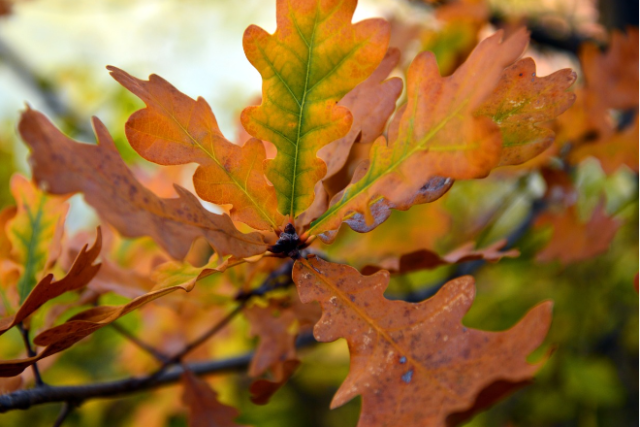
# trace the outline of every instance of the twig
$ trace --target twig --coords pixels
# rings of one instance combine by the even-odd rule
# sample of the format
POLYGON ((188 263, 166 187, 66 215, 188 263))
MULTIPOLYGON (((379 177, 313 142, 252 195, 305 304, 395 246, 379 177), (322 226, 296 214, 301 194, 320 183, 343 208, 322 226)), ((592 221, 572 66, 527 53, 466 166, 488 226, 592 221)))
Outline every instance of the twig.
MULTIPOLYGON (((36 356, 36 353, 31 346, 29 336, 29 330, 24 326, 21 321, 17 326, 20 331, 27 351, 28 357, 32 357, 36 356)), ((35 380, 36 386, 41 387, 45 385, 43 381, 38 368, 37 363, 33 363, 32 368, 35 380)))
POLYGON ((60 427, 71 412, 73 408, 73 406, 69 401, 65 401, 63 405, 59 414, 53 426, 54 427, 60 427))
MULTIPOLYGON (((35 405, 49 403, 70 401, 77 405, 86 400, 100 398, 111 398, 135 393, 168 385, 178 381, 185 368, 197 375, 207 375, 233 372, 243 370, 247 367, 255 353, 251 352, 240 356, 216 361, 194 362, 183 365, 174 365, 171 369, 157 375, 153 374, 141 377, 131 377, 115 381, 77 386, 51 386, 17 391, 0 396, 0 413, 6 412, 17 409, 27 409, 35 405)), ((316 342, 311 334, 300 336, 297 342, 297 348, 308 346, 316 342)))
POLYGON ((115 330, 133 343, 140 348, 152 356, 157 360, 162 363, 167 363, 170 358, 156 349, 141 340, 123 327, 116 323, 111 323, 110 326, 115 330))

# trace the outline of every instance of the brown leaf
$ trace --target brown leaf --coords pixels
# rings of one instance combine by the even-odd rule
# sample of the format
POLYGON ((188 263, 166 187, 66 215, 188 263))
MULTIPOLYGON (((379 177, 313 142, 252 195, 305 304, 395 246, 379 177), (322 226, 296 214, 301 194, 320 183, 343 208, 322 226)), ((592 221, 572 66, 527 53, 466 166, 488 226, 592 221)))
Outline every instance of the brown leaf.
POLYGON ((222 404, 218 399, 218 395, 205 381, 200 379, 186 369, 180 378, 184 388, 182 400, 189 410, 189 427, 241 427, 233 421, 239 414, 237 410, 230 406, 222 404))
POLYGON ((99 145, 80 144, 66 137, 59 131, 39 112, 27 109, 22 115, 18 130, 31 150, 31 161, 34 178, 52 194, 83 192, 87 202, 94 207, 100 216, 127 237, 150 236, 171 255, 176 258, 184 258, 195 238, 202 236, 222 255, 232 254, 238 257, 246 257, 262 253, 267 248, 263 238, 259 233, 241 234, 228 216, 214 214, 204 209, 195 196, 183 188, 175 185, 179 198, 163 199, 156 196, 137 181, 121 159, 109 134, 104 126, 97 118, 92 119, 99 145))
POLYGON ((274 366, 272 380, 264 379, 255 380, 250 386, 249 390, 251 395, 251 401, 257 405, 263 405, 267 404, 272 396, 286 383, 296 370, 300 363, 298 360, 286 360, 274 366))
POLYGON ((475 293, 473 277, 465 276, 448 282, 434 297, 417 304, 384 299, 383 293, 388 283, 389 272, 381 271, 371 276, 363 276, 350 266, 329 263, 315 257, 295 262, 293 276, 302 302, 319 301, 324 314, 314 329, 314 335, 319 342, 330 342, 342 337, 347 340, 351 357, 350 373, 332 400, 332 408, 342 405, 357 395, 362 395, 362 411, 358 426, 445 427, 450 414, 463 412, 473 407, 479 394, 498 380, 517 383, 530 379, 541 365, 527 363, 526 357, 542 343, 551 322, 551 303, 547 302, 535 307, 515 326, 505 332, 486 332, 464 327, 460 321, 471 305, 475 293))
POLYGON ((277 210, 277 202, 274 188, 266 182, 263 171, 263 163, 266 157, 264 146, 259 140, 251 139, 241 147, 230 142, 222 135, 213 112, 207 102, 200 96, 196 101, 182 93, 158 75, 151 75, 148 81, 138 79, 115 67, 108 66, 112 77, 145 102, 147 108, 137 111, 130 117, 125 126, 126 135, 132 147, 145 159, 163 165, 177 165, 195 162, 200 165, 193 178, 195 189, 198 195, 207 201, 221 205, 232 204, 231 219, 243 222, 254 228, 263 230, 278 229, 284 218, 277 210))
POLYGON ((270 300, 268 306, 253 305, 243 311, 251 326, 250 335, 259 337, 260 341, 250 365, 248 374, 254 378, 264 374, 268 370, 285 361, 298 359, 295 344, 296 337, 301 330, 308 329, 319 319, 320 315, 319 307, 303 305, 297 297, 270 300))
POLYGON ((514 249, 501 251, 507 243, 506 239, 502 239, 485 248, 475 250, 475 242, 469 242, 465 244, 445 255, 441 256, 430 250, 424 249, 405 254, 399 257, 388 259, 382 262, 380 266, 368 265, 361 269, 361 273, 365 275, 371 275, 383 269, 387 270, 392 274, 405 274, 426 269, 434 269, 440 266, 462 263, 481 259, 490 262, 496 262, 505 257, 516 257, 520 255, 519 251, 514 249))
POLYGON ((556 259, 565 265, 574 262, 592 258, 607 251, 621 224, 619 220, 606 215, 603 204, 596 207, 587 223, 581 222, 575 204, 559 212, 546 212, 540 216, 536 222, 537 227, 551 226, 553 230, 551 239, 543 250, 537 254, 536 259, 541 262, 548 262, 556 259))
POLYGON ((100 268, 101 264, 93 264, 99 255, 101 250, 102 240, 100 228, 98 228, 96 240, 93 246, 87 250, 87 245, 84 246, 76 258, 71 268, 62 280, 54 281, 53 274, 49 274, 42 279, 32 290, 15 314, 2 319, 0 319, 0 335, 19 323, 23 321, 49 300, 56 298, 64 293, 77 290, 86 286, 95 276, 100 268))

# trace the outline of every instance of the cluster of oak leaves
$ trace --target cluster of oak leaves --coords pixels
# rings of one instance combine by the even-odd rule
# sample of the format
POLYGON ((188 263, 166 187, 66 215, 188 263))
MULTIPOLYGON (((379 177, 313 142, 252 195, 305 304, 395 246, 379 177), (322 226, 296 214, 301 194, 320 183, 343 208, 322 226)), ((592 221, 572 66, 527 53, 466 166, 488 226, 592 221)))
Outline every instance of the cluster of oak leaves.
MULTIPOLYGON (((0 361, 0 377, 17 378, 28 366, 62 351, 137 308, 177 290, 191 291, 199 280, 232 267, 245 279, 276 270, 293 258, 292 278, 298 292, 281 292, 243 310, 260 342, 249 370, 250 377, 271 376, 253 383, 254 402, 265 403, 297 368, 295 335, 310 329, 320 343, 346 338, 351 358, 350 372, 333 399, 332 408, 362 395, 360 426, 445 426, 458 422, 531 378, 540 367, 525 360, 544 341, 551 319, 551 302, 540 303, 509 331, 490 333, 463 327, 461 320, 472 303, 475 287, 470 275, 450 280, 435 296, 419 303, 387 300, 383 295, 390 276, 475 259, 495 260, 518 253, 500 251, 501 244, 477 251, 470 244, 442 257, 432 252, 399 253, 383 265, 361 269, 323 260, 319 241, 331 243, 343 222, 357 232, 369 232, 387 219, 393 209, 403 210, 441 198, 457 180, 484 178, 496 167, 520 165, 519 170, 539 169, 547 182, 546 202, 557 208, 541 215, 538 223, 553 225, 554 237, 538 258, 571 261, 605 251, 619 224, 598 207, 588 224, 580 224, 575 209, 575 189, 566 168, 553 167, 555 158, 570 166, 589 156, 597 157, 608 174, 623 164, 638 172, 638 116, 622 127, 609 112, 638 109, 638 34, 613 34, 606 52, 586 44, 579 55, 584 73, 583 86, 569 90, 577 76, 567 69, 539 78, 532 58, 519 59, 528 43, 526 30, 499 32, 477 43, 472 39, 465 62, 442 78, 433 53, 421 52, 406 70, 406 100, 396 109, 404 85, 399 78, 387 78, 400 62, 400 51, 389 48, 390 24, 378 18, 351 24, 356 1, 301 1, 277 1, 277 31, 272 35, 252 25, 242 39, 247 57, 263 77, 262 103, 242 111, 241 122, 248 136, 240 146, 224 138, 205 99, 190 99, 157 75, 142 81, 115 67, 109 67, 112 77, 147 104, 128 119, 125 132, 132 147, 145 159, 163 165, 199 164, 192 181, 199 198, 225 207, 228 214, 211 213, 187 190, 175 185, 176 198, 161 198, 136 179, 120 157, 104 124, 93 118, 98 145, 81 144, 64 136, 43 114, 28 108, 22 115, 18 130, 30 150, 34 183, 18 175, 10 182, 17 205, 0 212, 0 271, 5 314, 0 320, 0 334, 17 325, 28 325, 30 316, 47 302, 67 292, 83 291, 77 303, 53 308, 48 327, 33 338, 40 351, 30 358, 0 361), (81 234, 62 247, 68 195, 81 192, 105 224, 93 240, 81 234), (122 239, 118 236, 152 238, 161 248, 133 254, 137 262, 126 270, 109 257, 122 239), (96 302, 102 292, 115 291, 132 298, 126 305, 90 307, 54 327, 55 319, 70 307, 96 302), (188 262, 190 247, 203 239, 216 251, 205 266, 195 267, 188 262), (509 386, 481 401, 477 396, 498 381, 509 386), (355 146, 370 146, 363 155, 355 146)), ((236 414, 216 402, 205 408, 189 395, 200 394, 215 402, 216 395, 207 384, 188 373, 184 375, 185 400, 193 417, 206 416, 214 408, 231 423, 236 414)))

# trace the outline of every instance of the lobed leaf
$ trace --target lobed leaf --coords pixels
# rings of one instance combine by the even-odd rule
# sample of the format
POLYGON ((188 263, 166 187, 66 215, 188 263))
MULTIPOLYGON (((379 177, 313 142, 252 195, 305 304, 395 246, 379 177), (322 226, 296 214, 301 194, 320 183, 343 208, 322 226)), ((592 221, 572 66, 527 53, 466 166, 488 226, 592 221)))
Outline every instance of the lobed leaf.
POLYGON ((0 319, 0 335, 19 323, 23 321, 41 307, 45 303, 67 292, 78 290, 84 288, 96 275, 102 264, 93 264, 99 255, 102 247, 102 234, 98 226, 96 240, 93 246, 88 250, 86 244, 80 251, 66 275, 61 279, 55 282, 53 274, 49 274, 42 279, 31 291, 15 314, 4 318, 0 319))
POLYGON ((54 127, 41 113, 29 109, 22 114, 18 130, 31 150, 31 161, 34 178, 40 184, 46 186, 48 192, 55 194, 83 193, 86 200, 104 220, 115 227, 119 232, 128 237, 150 236, 173 257, 182 258, 186 255, 193 241, 202 235, 219 254, 246 257, 264 252, 267 246, 259 233, 244 234, 238 231, 228 215, 216 215, 204 209, 195 196, 183 188, 175 185, 179 198, 160 198, 139 183, 121 159, 109 134, 104 126, 97 118, 92 119, 98 140, 98 145, 81 144, 69 139, 54 127))
POLYGON ((496 88, 475 113, 478 115, 490 117, 499 127, 502 135, 502 149, 499 165, 514 165, 524 163, 544 151, 553 143, 555 135, 552 130, 541 126, 542 123, 549 122, 572 106, 576 98, 575 94, 566 90, 576 81, 576 73, 570 69, 564 69, 542 78, 537 77, 535 62, 530 58, 525 58, 505 69, 496 88))
POLYGON ((48 196, 25 178, 19 175, 14 175, 11 180, 11 191, 17 203, 17 214, 5 224, 8 241, 11 246, 10 258, 17 263, 21 270, 17 285, 19 297, 19 303, 22 304, 27 296, 42 277, 48 268, 51 267, 61 252, 61 240, 66 216, 69 207, 64 198, 48 196))
POLYGON ((591 143, 586 143, 572 149, 569 153, 568 158, 573 163, 578 163, 588 157, 594 157, 598 159, 605 173, 610 174, 614 173, 624 164, 637 174, 639 170, 639 157, 640 155, 638 142, 640 138, 639 118, 637 112, 633 123, 625 129, 618 131, 612 135, 591 143))
POLYGON ((273 143, 278 150, 275 159, 266 161, 266 176, 276 189, 279 211, 293 219, 309 207, 313 201, 315 184, 326 174, 326 164, 315 156, 319 149, 348 133, 353 119, 347 108, 335 105, 345 95, 373 72, 385 55, 389 38, 389 26, 384 20, 374 19, 350 24, 356 5, 356 0, 278 0, 276 8, 277 18, 277 30, 272 36, 257 26, 249 26, 244 34, 243 45, 247 57, 263 78, 262 105, 245 108, 240 119, 248 133, 257 138, 273 143))
POLYGON ((604 208, 603 204, 599 204, 594 210, 590 219, 585 223, 580 220, 576 206, 572 205, 558 213, 546 212, 539 217, 535 223, 536 227, 552 227, 552 235, 546 246, 536 255, 536 260, 540 262, 548 262, 556 259, 565 265, 574 262, 589 259, 606 252, 621 225, 620 221, 607 215, 604 208))
POLYGON ((326 262, 316 257, 305 260, 297 260, 292 273, 302 302, 318 301, 324 313, 314 329, 314 335, 319 342, 331 342, 341 337, 347 339, 351 360, 350 373, 332 400, 331 408, 342 405, 357 395, 362 395, 362 410, 358 427, 388 426, 392 425, 445 427, 452 416, 478 408, 476 400, 482 392, 487 405, 532 377, 540 365, 527 363, 526 357, 542 343, 551 322, 551 303, 547 302, 535 307, 515 327, 503 332, 486 332, 464 327, 460 321, 471 305, 475 293, 473 277, 465 276, 448 282, 434 297, 417 304, 384 299, 383 293, 388 283, 389 272, 381 271, 371 276, 363 276, 352 267, 326 262))
POLYGON ((115 67, 108 66, 113 78, 144 101, 147 107, 132 114, 125 126, 126 135, 132 147, 145 159, 163 165, 178 165, 194 162, 200 165, 193 178, 196 193, 205 200, 221 205, 229 204, 233 206, 230 212, 232 219, 243 222, 256 229, 277 229, 284 219, 277 209, 277 202, 274 188, 266 182, 263 172, 263 163, 266 157, 264 146, 259 140, 251 139, 241 147, 230 142, 222 135, 213 112, 207 102, 200 96, 196 101, 182 93, 169 83, 157 75, 151 75, 148 81, 140 80, 115 67))
MULTIPOLYGON (((391 208, 407 209, 414 204, 432 200, 445 192, 451 183, 439 181, 435 186, 431 180, 444 176, 454 179, 467 179, 484 177, 499 163, 502 141, 497 127, 488 117, 480 117, 474 114, 498 83, 504 68, 515 61, 527 44, 528 36, 522 29, 503 42, 500 32, 486 39, 477 46, 464 64, 448 77, 441 77, 433 54, 429 52, 420 53, 410 66, 407 76, 407 90, 408 102, 396 124, 392 124, 389 134, 389 145, 382 136, 372 146, 369 163, 364 163, 355 174, 351 185, 333 198, 330 209, 310 225, 309 234, 320 234, 339 229, 341 221, 354 218, 356 223, 348 223, 356 231, 368 231, 386 219, 391 208), (433 186, 427 198, 419 194, 433 186)), ((331 232, 322 237, 326 241, 331 240, 331 232)))

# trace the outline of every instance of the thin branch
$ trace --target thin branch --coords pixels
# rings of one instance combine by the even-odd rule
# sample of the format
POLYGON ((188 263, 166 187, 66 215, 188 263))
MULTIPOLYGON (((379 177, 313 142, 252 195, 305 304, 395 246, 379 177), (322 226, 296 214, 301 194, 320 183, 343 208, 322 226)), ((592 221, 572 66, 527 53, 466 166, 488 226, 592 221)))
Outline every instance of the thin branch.
MULTIPOLYGON (((255 353, 251 352, 240 356, 216 361, 193 362, 183 365, 175 365, 168 370, 157 375, 153 374, 141 377, 131 377, 115 381, 77 386, 50 386, 16 391, 5 395, 0 395, 0 413, 6 412, 17 409, 27 409, 35 405, 49 403, 70 401, 77 405, 86 400, 101 398, 112 398, 127 395, 161 387, 178 382, 185 368, 197 375, 207 375, 227 373, 241 371, 247 368, 255 353)), ((306 347, 316 342, 311 334, 300 336, 296 343, 298 348, 306 347)))
MULTIPOLYGON (((29 330, 21 322, 17 325, 22 336, 27 352, 28 357, 32 357, 36 356, 36 352, 33 349, 30 342, 29 334, 29 330)), ((41 387, 45 385, 38 368, 37 363, 33 363, 32 368, 35 380, 36 386, 41 387)))
POLYGON ((63 405, 59 414, 53 426, 54 427, 60 427, 66 419, 73 409, 73 405, 68 401, 66 401, 63 405))
POLYGON ((165 355, 159 351, 143 341, 121 326, 116 323, 111 323, 110 326, 119 333, 133 343, 138 347, 146 352, 152 356, 157 360, 163 364, 169 362, 169 357, 165 355))

